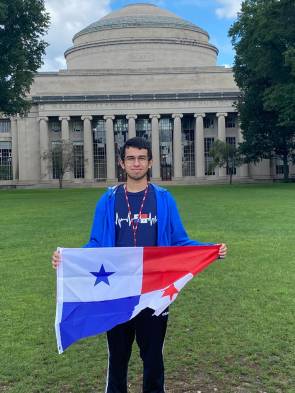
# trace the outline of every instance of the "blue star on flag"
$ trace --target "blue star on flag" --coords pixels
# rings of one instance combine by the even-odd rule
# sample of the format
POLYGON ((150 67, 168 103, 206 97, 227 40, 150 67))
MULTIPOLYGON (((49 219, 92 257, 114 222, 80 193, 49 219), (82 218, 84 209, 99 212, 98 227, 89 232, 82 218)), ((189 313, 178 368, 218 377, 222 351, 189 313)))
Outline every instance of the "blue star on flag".
POLYGON ((96 280, 94 286, 95 286, 101 282, 103 282, 108 285, 110 285, 108 278, 108 276, 109 276, 115 273, 116 272, 109 272, 105 271, 103 264, 102 264, 100 268, 99 272, 89 272, 96 277, 96 280))

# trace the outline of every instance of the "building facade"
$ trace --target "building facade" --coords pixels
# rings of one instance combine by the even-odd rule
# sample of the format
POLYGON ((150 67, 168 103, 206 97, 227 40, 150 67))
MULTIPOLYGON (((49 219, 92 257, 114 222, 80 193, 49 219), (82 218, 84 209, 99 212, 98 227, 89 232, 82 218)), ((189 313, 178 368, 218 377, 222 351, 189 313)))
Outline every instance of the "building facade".
MULTIPOLYGON (((58 156, 45 154, 62 141, 68 141, 73 145, 74 165, 64 175, 65 185, 81 184, 86 186, 122 181, 124 176, 118 164, 118 151, 128 137, 141 136, 152 141, 153 161, 152 180, 183 183, 225 182, 228 175, 225 168, 212 169, 210 165, 211 159, 209 152, 214 141, 218 139, 236 145, 243 141, 234 104, 239 94, 231 69, 216 66, 218 49, 210 43, 208 33, 197 26, 178 17, 172 13, 151 4, 133 4, 111 13, 77 33, 73 38, 73 46, 65 52, 67 69, 56 72, 40 73, 36 75, 29 97, 33 106, 26 117, 0 118, 0 185, 29 186, 55 185, 59 176, 58 156)), ((282 176, 282 167, 279 162, 270 162, 266 160, 258 165, 244 165, 236 169, 234 176, 238 181, 248 181, 252 179, 269 179, 282 176)))

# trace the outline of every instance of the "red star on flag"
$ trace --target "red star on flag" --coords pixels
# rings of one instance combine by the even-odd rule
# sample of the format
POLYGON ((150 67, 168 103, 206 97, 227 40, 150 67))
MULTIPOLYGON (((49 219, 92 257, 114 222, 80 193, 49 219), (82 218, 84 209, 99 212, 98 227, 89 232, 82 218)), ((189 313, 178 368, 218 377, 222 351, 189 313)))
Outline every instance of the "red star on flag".
POLYGON ((174 285, 175 284, 171 284, 170 286, 165 289, 163 295, 162 293, 162 297, 169 296, 170 296, 170 300, 172 300, 174 295, 178 293, 179 292, 174 285))

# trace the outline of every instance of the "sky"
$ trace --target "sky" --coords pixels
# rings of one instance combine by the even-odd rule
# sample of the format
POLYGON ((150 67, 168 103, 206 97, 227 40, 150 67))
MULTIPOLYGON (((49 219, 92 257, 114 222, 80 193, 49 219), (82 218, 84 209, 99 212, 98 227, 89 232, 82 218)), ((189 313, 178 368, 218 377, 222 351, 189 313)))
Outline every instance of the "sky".
POLYGON ((98 20, 110 12, 127 5, 141 2, 154 4, 170 11, 182 18, 195 24, 208 32, 210 37, 210 42, 219 49, 217 64, 229 67, 233 64, 234 54, 230 40, 227 34, 239 11, 242 0, 155 0, 153 1, 127 0, 45 0, 45 6, 51 17, 51 24, 45 39, 49 44, 44 59, 44 64, 39 71, 56 71, 60 69, 66 69, 66 63, 64 57, 64 53, 68 48, 72 46, 72 39, 73 35, 90 24, 98 20))

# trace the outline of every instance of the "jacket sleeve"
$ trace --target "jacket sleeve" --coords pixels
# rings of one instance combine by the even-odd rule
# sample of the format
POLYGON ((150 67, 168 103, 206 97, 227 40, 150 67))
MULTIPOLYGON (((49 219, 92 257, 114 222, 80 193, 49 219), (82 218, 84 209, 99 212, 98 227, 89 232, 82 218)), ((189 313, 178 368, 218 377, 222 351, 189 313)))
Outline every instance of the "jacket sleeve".
POLYGON ((170 193, 168 193, 168 199, 170 219, 171 242, 171 246, 182 246, 205 245, 210 245, 213 243, 206 243, 195 240, 191 240, 188 236, 184 227, 181 220, 176 203, 174 199, 170 193))
POLYGON ((89 248, 102 247, 102 241, 105 222, 106 210, 106 203, 108 196, 107 192, 101 196, 101 197, 97 203, 95 211, 94 216, 89 242, 82 247, 85 248, 89 248))

